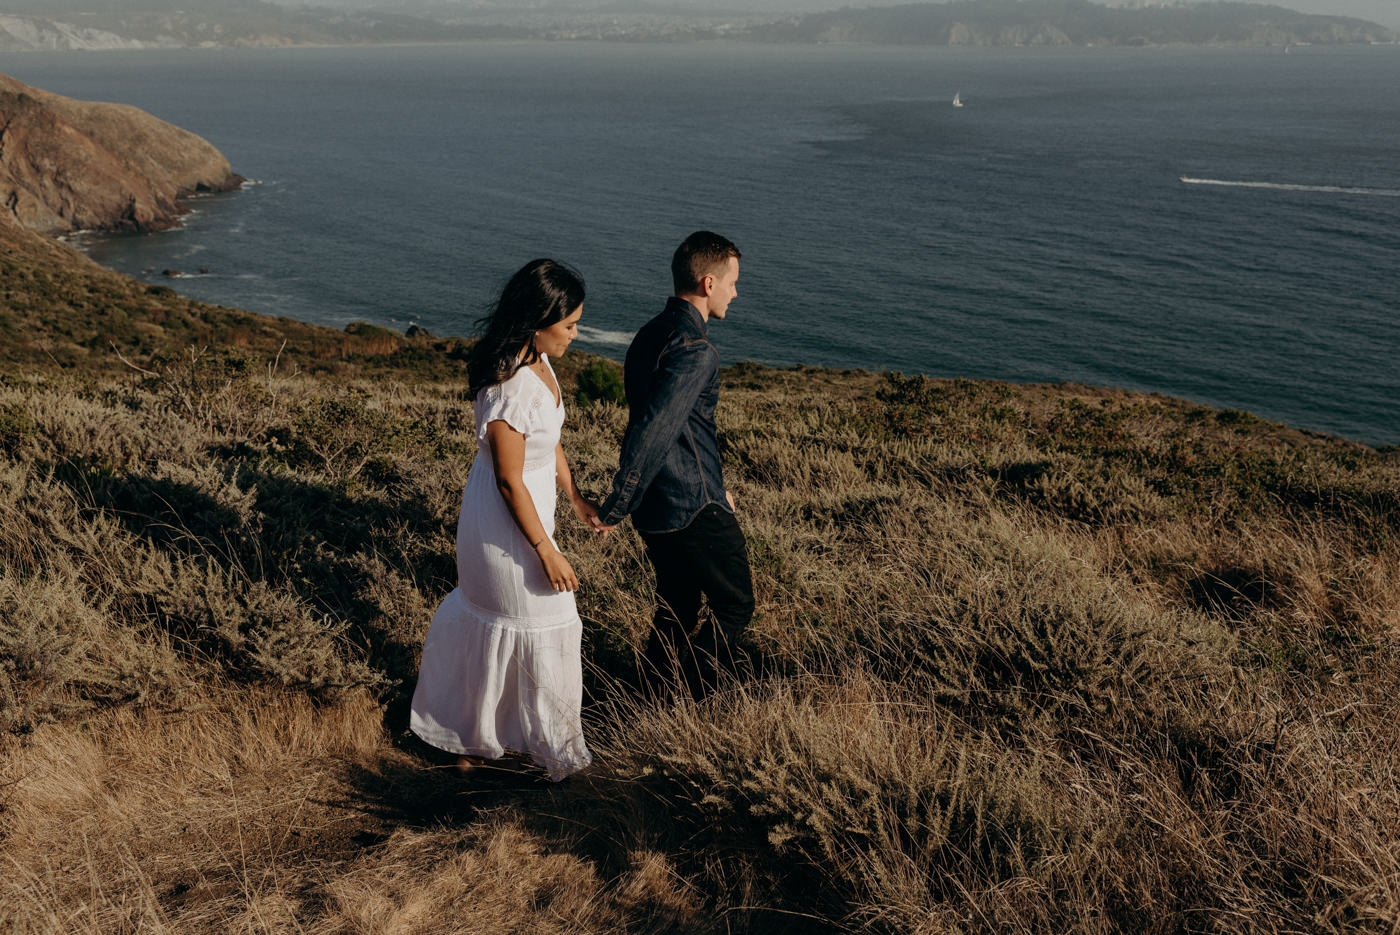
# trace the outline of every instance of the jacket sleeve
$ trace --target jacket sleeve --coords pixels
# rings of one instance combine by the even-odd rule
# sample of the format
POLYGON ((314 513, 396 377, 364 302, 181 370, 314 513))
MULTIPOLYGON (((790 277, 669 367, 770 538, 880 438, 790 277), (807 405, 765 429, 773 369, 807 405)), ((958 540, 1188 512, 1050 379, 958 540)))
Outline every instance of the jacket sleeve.
POLYGON ((664 464, 667 454, 678 438, 697 400, 713 376, 718 364, 711 345, 703 341, 694 341, 663 353, 653 374, 645 410, 632 420, 623 441, 619 466, 611 492, 600 508, 599 519, 607 525, 615 525, 639 506, 641 498, 664 464))

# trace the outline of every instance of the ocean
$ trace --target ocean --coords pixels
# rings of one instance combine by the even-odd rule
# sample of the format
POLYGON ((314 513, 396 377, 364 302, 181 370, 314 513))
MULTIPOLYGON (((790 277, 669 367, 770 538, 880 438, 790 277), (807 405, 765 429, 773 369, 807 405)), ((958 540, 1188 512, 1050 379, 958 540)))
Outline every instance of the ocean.
POLYGON ((195 200, 182 229, 154 235, 82 238, 81 244, 98 262, 207 301, 341 327, 354 320, 466 335, 510 273, 531 258, 548 255, 577 267, 590 284, 580 348, 614 357, 669 293, 668 256, 685 233, 707 227, 734 239, 743 252, 738 300, 711 332, 724 358, 1029 382, 1071 381, 1171 394, 1377 445, 1400 443, 1400 95, 1400 48, 975 49, 566 42, 0 55, 0 71, 67 96, 130 103, 211 140, 250 181, 243 191, 195 200))

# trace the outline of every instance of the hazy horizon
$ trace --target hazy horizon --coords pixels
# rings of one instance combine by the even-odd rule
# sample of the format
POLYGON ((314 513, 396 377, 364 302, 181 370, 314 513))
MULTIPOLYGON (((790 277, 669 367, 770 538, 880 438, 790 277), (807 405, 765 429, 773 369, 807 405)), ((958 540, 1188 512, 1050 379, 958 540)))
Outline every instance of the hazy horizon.
MULTIPOLYGON (((731 13, 769 14, 819 12, 851 7, 855 8, 893 6, 921 0, 537 0, 535 0, 269 0, 279 6, 358 10, 376 9, 385 12, 418 13, 471 10, 503 12, 511 10, 541 12, 553 10, 627 10, 719 15, 731 13)), ((1400 30, 1400 0, 1243 0, 1313 14, 1355 17, 1400 30)), ((172 7, 171 0, 19 0, 0 12, 55 16, 81 11, 159 8, 172 7)), ((1125 5, 1134 0, 1120 0, 1112 5, 1125 5)), ((950 0, 922 0, 939 4, 950 0)))
MULTIPOLYGON (((651 7, 660 10, 693 10, 702 5, 696 0, 271 0, 282 6, 313 6, 352 9, 410 10, 414 9, 466 7, 481 9, 506 9, 535 10, 576 7, 651 7)), ((1242 0, 1263 5, 1275 6, 1311 14, 1353 17, 1372 21, 1393 29, 1400 29, 1400 0, 1242 0)), ((921 0, 720 0, 711 5, 712 10, 756 13, 815 12, 851 7, 893 6, 921 0)), ((950 0, 922 0, 936 3, 950 0)))

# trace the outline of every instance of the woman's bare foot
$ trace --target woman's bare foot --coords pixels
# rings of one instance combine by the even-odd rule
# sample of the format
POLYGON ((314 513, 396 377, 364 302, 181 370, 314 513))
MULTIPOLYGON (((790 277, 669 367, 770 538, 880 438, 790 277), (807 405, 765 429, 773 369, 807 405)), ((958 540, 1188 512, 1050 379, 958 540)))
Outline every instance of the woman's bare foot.
POLYGON ((469 755, 459 755, 454 766, 461 773, 469 773, 485 763, 486 759, 482 757, 469 755))

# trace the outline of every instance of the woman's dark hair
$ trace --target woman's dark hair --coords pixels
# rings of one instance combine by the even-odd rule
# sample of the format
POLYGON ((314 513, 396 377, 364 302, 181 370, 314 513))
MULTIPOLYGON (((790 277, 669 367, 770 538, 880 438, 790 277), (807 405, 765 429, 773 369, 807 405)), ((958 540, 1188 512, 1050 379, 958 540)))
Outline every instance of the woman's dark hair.
POLYGON ((508 380, 521 365, 526 365, 540 359, 534 344, 534 333, 567 318, 584 300, 585 286, 581 276, 568 267, 549 259, 536 259, 527 264, 512 276, 502 291, 493 311, 479 322, 477 341, 468 354, 469 393, 474 398, 481 389, 508 380), (524 356, 517 359, 523 347, 524 356))

